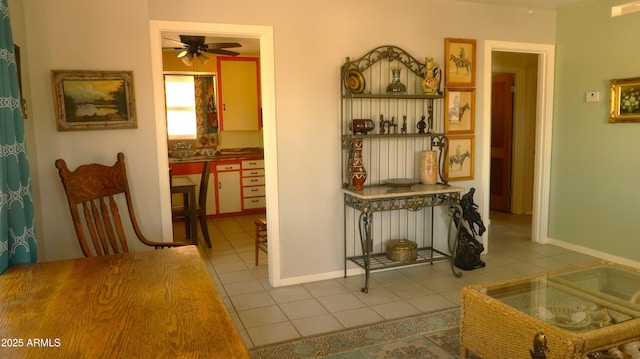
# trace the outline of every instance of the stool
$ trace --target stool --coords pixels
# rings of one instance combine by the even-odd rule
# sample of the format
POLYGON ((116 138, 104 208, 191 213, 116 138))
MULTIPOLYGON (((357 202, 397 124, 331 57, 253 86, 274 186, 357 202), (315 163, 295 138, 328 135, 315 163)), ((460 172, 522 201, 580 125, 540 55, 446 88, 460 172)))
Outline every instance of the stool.
POLYGON ((258 218, 254 220, 255 228, 255 265, 258 266, 259 250, 261 250, 268 254, 267 233, 267 223, 265 218, 258 218))

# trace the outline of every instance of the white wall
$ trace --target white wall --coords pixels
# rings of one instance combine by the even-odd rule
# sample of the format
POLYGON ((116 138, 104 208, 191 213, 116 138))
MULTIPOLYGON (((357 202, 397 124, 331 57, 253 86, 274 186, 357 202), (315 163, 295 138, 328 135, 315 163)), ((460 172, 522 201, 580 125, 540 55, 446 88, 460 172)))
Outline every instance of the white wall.
MULTIPOLYGON (((554 43, 555 14, 538 10, 528 17, 526 9, 467 4, 441 0, 402 0, 393 2, 378 0, 325 1, 313 3, 288 0, 230 2, 193 0, 157 0, 139 1, 117 0, 104 3, 69 0, 50 2, 23 0, 24 4, 32 80, 39 177, 41 183, 43 223, 40 233, 41 248, 47 260, 80 256, 61 186, 53 164, 56 158, 66 158, 72 167, 85 162, 113 162, 117 151, 125 152, 137 208, 143 229, 152 238, 160 233, 159 195, 169 191, 160 187, 160 176, 166 175, 166 170, 158 168, 158 156, 165 156, 156 149, 156 118, 162 114, 154 114, 148 20, 167 20, 272 26, 274 30, 275 56, 275 81, 280 241, 282 278, 308 278, 318 274, 336 275, 343 269, 342 216, 342 199, 340 184, 339 68, 347 56, 355 58, 378 46, 386 44, 399 46, 419 58, 433 55, 437 63, 443 63, 444 37, 477 38, 477 69, 481 69, 484 39, 539 43, 554 43), (55 131, 49 74, 51 69, 134 70, 139 129, 65 133, 55 131)), ((483 102, 488 96, 477 91, 476 130, 482 126, 483 102)), ((481 164, 476 163, 476 180, 454 183, 466 187, 479 186, 481 164)), ((478 72, 476 88, 481 90, 485 79, 478 72)), ((481 150, 483 138, 476 138, 476 150, 481 150)), ((482 188, 476 194, 477 203, 482 197, 482 188)))
POLYGON ((143 1, 118 0, 105 2, 66 0, 56 1, 43 1, 23 0, 29 55, 29 66, 32 88, 32 111, 30 120, 34 122, 35 130, 36 152, 38 160, 37 173, 40 182, 42 218, 43 225, 38 231, 39 251, 43 260, 52 260, 82 256, 77 241, 61 183, 54 164, 56 159, 64 158, 72 169, 81 164, 95 162, 107 164, 115 163, 117 151, 124 152, 131 185, 142 229, 151 238, 159 238, 161 217, 158 204, 159 188, 158 181, 159 173, 155 141, 155 121, 151 93, 151 73, 149 63, 149 43, 147 4, 143 1), (53 104, 50 70, 133 70, 134 76, 138 128, 130 130, 116 130, 61 132, 56 131, 53 104))

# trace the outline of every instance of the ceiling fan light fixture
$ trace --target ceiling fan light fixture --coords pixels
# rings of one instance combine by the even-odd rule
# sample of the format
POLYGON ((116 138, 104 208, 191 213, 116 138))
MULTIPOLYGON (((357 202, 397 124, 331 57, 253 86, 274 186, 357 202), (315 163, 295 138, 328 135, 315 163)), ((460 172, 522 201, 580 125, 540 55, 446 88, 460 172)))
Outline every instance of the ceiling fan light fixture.
POLYGON ((176 57, 180 59, 184 57, 189 53, 188 50, 184 50, 180 52, 176 57))
POLYGON ((197 57, 203 66, 205 64, 209 61, 209 58, 203 53, 199 53, 198 52, 197 57))
POLYGON ((179 57, 184 64, 184 65, 188 66, 192 66, 193 62, 193 59, 191 54, 186 55, 188 56, 179 57))

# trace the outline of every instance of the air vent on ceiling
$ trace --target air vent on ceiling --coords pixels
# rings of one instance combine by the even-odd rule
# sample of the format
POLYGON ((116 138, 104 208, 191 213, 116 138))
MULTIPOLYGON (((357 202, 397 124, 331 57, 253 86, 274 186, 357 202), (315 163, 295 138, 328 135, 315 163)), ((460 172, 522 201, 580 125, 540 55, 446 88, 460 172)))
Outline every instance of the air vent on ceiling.
POLYGON ((625 15, 633 13, 640 11, 640 0, 636 0, 631 2, 615 6, 612 6, 611 11, 611 17, 615 17, 623 15, 625 15))

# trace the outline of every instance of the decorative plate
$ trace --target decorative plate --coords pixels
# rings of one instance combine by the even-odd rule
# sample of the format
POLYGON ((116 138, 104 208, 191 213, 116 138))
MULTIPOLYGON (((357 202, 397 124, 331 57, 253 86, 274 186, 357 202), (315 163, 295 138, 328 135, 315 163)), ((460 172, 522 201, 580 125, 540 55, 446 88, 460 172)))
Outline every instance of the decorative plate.
POLYGON ((349 89, 351 93, 356 94, 363 94, 365 87, 365 80, 361 72, 355 69, 347 70, 347 74, 345 76, 345 86, 349 89))
POLYGON ((419 183, 419 179, 401 178, 397 178, 395 179, 389 179, 384 181, 385 184, 392 187, 409 187, 419 183))

